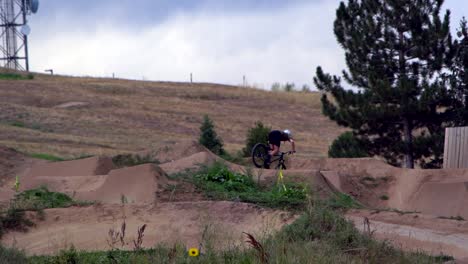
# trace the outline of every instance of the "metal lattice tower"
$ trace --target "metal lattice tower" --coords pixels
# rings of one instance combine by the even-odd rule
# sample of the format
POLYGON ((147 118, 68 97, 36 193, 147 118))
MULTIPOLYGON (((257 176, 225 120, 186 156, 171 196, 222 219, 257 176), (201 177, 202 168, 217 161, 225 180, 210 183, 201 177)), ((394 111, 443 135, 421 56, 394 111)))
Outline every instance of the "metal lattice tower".
POLYGON ((27 15, 31 14, 31 12, 36 13, 38 6, 38 0, 0 0, 0 67, 3 67, 16 70, 24 70, 29 71, 28 40, 27 36, 30 30, 27 24, 27 15))

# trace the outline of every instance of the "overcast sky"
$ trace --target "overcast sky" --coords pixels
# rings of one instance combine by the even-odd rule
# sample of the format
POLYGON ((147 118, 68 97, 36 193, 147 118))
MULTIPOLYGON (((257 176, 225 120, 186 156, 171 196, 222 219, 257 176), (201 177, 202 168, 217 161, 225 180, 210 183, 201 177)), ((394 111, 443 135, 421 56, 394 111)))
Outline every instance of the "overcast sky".
MULTIPOLYGON (((293 82, 298 86, 305 84, 312 86, 316 67, 320 65, 328 72, 339 74, 344 67, 343 51, 336 42, 333 32, 333 23, 340 0, 144 0, 83 0, 75 1, 53 0, 41 0, 38 13, 29 17, 29 23, 32 29, 30 36, 30 64, 32 70, 41 72, 52 67, 56 73, 79 76, 96 76, 103 77, 115 75, 122 78, 173 81, 188 81, 191 71, 196 82, 212 82, 230 84, 241 84, 244 74, 248 82, 268 89, 273 82, 293 82)), ((452 10, 452 30, 457 27, 461 17, 468 14, 468 0, 446 0, 443 8, 452 10)))

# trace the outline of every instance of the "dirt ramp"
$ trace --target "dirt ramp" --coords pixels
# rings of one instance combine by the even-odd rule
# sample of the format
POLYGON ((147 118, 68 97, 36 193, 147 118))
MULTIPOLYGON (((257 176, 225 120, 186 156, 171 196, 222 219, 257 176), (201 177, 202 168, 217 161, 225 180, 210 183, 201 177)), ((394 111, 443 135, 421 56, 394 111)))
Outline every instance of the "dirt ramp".
POLYGON ((437 216, 450 217, 455 217, 460 216, 468 220, 468 181, 464 181, 462 182, 449 182, 451 183, 430 182, 423 184, 420 189, 415 195, 413 199, 409 200, 408 209, 419 211, 423 213, 437 216))
POLYGON ((209 165, 215 162, 217 159, 214 154, 204 151, 203 152, 199 152, 184 158, 162 164, 160 166, 167 174, 171 174, 185 171, 190 170, 196 170, 202 165, 209 165))
POLYGON ((9 201, 14 197, 15 193, 12 188, 4 187, 0 187, 0 206, 3 204, 8 204, 9 201))
POLYGON ((111 158, 107 157, 92 157, 88 158, 70 161, 58 162, 54 162, 42 164, 37 165, 32 167, 30 171, 26 177, 29 178, 40 177, 44 176, 51 177, 61 177, 82 176, 99 175, 103 175, 108 174, 110 170, 114 168, 111 158))
POLYGON ((310 169, 324 171, 336 171, 345 172, 351 174, 367 174, 372 175, 375 177, 386 176, 384 175, 396 173, 400 169, 392 166, 382 161, 376 159, 370 158, 357 158, 353 159, 349 158, 341 158, 333 159, 329 158, 315 159, 308 159, 292 157, 290 161, 291 169, 310 169))
POLYGON ((88 192, 78 193, 76 198, 87 200, 94 200, 112 204, 121 203, 123 199, 129 203, 145 204, 155 202, 156 192, 165 187, 168 182, 166 174, 161 168, 153 164, 146 164, 142 165, 115 170, 111 171, 102 185, 94 191, 88 192))

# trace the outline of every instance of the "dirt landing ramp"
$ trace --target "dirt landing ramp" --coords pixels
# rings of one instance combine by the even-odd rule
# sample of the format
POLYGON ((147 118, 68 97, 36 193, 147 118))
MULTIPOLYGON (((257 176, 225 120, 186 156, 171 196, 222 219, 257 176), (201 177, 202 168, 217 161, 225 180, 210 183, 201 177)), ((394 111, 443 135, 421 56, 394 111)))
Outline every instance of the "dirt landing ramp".
POLYGON ((178 160, 192 155, 201 152, 209 152, 209 150, 195 141, 182 141, 184 142, 179 142, 175 144, 169 145, 166 146, 154 151, 144 151, 139 153, 140 155, 145 156, 149 155, 152 158, 157 160, 162 163, 166 163, 178 160))
POLYGON ((107 177, 102 185, 94 191, 77 193, 76 197, 79 199, 100 201, 107 203, 120 203, 124 202, 133 203, 151 203, 155 202, 155 193, 165 187, 168 182, 165 171, 153 164, 145 164, 116 170, 112 170, 107 177))
POLYGON ((204 232, 206 238, 219 249, 228 247, 235 243, 243 243, 245 237, 242 232, 252 233, 258 238, 275 231, 284 225, 292 222, 296 217, 287 212, 261 208, 250 204, 230 202, 217 202, 208 201, 202 202, 162 203, 155 206, 146 206, 128 205, 124 207, 117 205, 100 205, 84 208, 45 209, 45 221, 37 221, 37 226, 26 233, 14 232, 6 234, 1 241, 4 246, 13 246, 25 250, 28 255, 37 254, 56 254, 62 249, 67 248, 73 245, 79 250, 106 250, 111 249, 106 241, 110 227, 120 231, 123 216, 126 215, 126 249, 133 249, 133 239, 136 239, 136 229, 144 224, 147 225, 143 241, 143 246, 149 248, 163 242, 170 245, 178 241, 183 243, 188 247, 199 247, 204 232))
POLYGON ((214 156, 214 154, 204 151, 202 152, 196 153, 184 158, 162 164, 160 166, 167 174, 171 174, 175 173, 182 172, 189 170, 197 170, 202 164, 207 166, 215 162, 218 158, 214 156))
POLYGON ((407 214, 403 215, 391 212, 384 212, 376 213, 371 211, 359 210, 354 210, 347 213, 346 217, 353 222, 357 228, 364 232, 373 231, 376 238, 387 241, 395 246, 404 250, 424 251, 430 254, 435 255, 445 254, 455 257, 458 263, 465 263, 458 260, 468 258, 468 222, 443 219, 438 219, 433 216, 418 214, 407 214), (364 224, 368 218, 370 225, 364 224))
POLYGON ((410 200, 411 207, 419 211, 437 216, 454 217, 460 216, 468 220, 468 181, 464 181, 462 182, 452 182, 448 183, 432 182, 424 183, 416 194, 414 198, 410 200))
POLYGON ((30 171, 25 177, 30 178, 45 176, 52 177, 56 176, 57 177, 85 176, 98 175, 104 175, 108 173, 114 167, 111 158, 105 157, 92 157, 78 160, 59 162, 54 162, 33 166, 30 171))

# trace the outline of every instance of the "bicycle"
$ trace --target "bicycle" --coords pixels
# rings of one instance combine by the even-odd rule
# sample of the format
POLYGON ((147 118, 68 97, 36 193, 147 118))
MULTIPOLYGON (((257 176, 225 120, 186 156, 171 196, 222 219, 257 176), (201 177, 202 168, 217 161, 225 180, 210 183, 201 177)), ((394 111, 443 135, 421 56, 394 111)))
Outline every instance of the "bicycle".
MULTIPOLYGON (((270 150, 269 146, 266 145, 262 143, 257 143, 252 149, 252 160, 254 164, 257 168, 265 168, 266 166, 265 162, 267 159, 269 154, 268 153, 270 150)), ((277 165, 276 165, 275 169, 286 169, 285 161, 284 156, 287 155, 291 154, 291 152, 280 152, 276 155, 271 158, 270 163, 271 164, 277 161, 278 161, 277 165)))
MULTIPOLYGON (((254 164, 257 168, 261 168, 268 167, 265 163, 268 157, 268 152, 270 149, 268 146, 262 143, 257 143, 252 149, 252 160, 254 164)), ((270 164, 274 162, 279 161, 274 169, 279 171, 278 172, 277 184, 282 191, 288 191, 284 183, 283 170, 287 169, 286 168, 284 156, 293 153, 291 152, 279 152, 278 155, 274 155, 278 158, 272 158, 270 164)))

